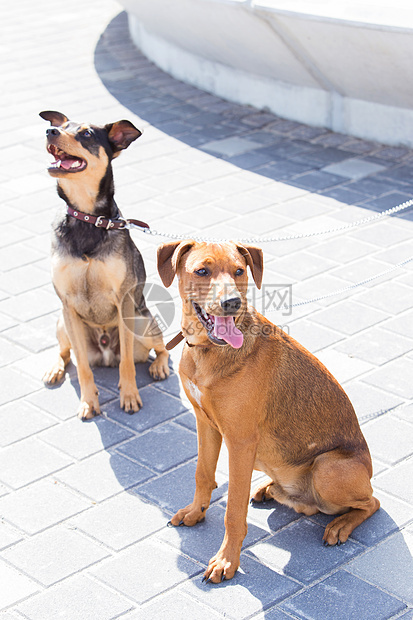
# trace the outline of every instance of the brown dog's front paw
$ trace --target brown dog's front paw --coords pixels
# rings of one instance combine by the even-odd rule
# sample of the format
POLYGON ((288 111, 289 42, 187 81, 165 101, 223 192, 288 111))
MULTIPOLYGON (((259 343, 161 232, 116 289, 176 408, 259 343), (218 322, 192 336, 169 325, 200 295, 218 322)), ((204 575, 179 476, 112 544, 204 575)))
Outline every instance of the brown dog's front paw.
POLYGON ((100 414, 100 409, 98 401, 92 402, 81 401, 80 405, 78 409, 77 414, 78 418, 83 420, 92 418, 100 414))
POLYGON ((121 407, 127 412, 132 413, 139 411, 143 404, 137 387, 135 386, 130 389, 123 389, 120 385, 120 403, 121 407))
POLYGON ((234 554, 231 558, 231 555, 223 552, 218 552, 217 555, 210 559, 207 570, 205 572, 202 581, 217 583, 233 578, 240 564, 239 558, 239 554, 234 554))
POLYGON ((172 518, 169 524, 173 526, 186 526, 191 527, 204 520, 206 508, 202 507, 197 507, 191 504, 184 508, 179 510, 172 518))
POLYGON ((345 543, 353 530, 354 529, 349 518, 349 514, 345 514, 336 518, 327 525, 323 537, 323 544, 326 546, 330 546, 339 545, 345 543))
POLYGON ((98 415, 101 413, 100 408, 98 397, 98 391, 95 386, 92 388, 88 389, 81 395, 81 399, 77 414, 78 417, 83 420, 92 418, 96 415, 98 415))
POLYGON ((63 380, 65 372, 65 365, 58 363, 56 363, 51 370, 48 371, 44 374, 42 379, 45 385, 54 385, 61 382, 63 380))
POLYGON ((149 368, 149 372, 154 380, 158 381, 166 379, 170 373, 168 362, 169 358, 168 354, 164 355, 160 354, 152 363, 149 368))

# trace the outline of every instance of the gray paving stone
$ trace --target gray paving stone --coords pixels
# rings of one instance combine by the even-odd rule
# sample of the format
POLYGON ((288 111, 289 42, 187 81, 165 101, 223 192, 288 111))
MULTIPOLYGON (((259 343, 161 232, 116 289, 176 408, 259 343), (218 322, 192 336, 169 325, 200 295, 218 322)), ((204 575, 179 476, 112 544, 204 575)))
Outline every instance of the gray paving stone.
POLYGON ((353 237, 369 243, 375 244, 380 247, 387 247, 397 243, 402 242, 408 239, 410 235, 409 229, 404 229, 398 226, 393 226, 387 219, 385 227, 383 226, 383 222, 381 222, 362 227, 358 230, 356 230, 350 235, 353 237))
POLYGON ((133 436, 131 432, 101 416, 97 416, 87 421, 82 421, 77 418, 71 419, 45 431, 42 435, 42 440, 69 455, 77 459, 82 459, 95 453, 114 446, 133 436))
POLYGON ((346 567, 348 571, 372 584, 377 586, 394 595, 399 597, 404 601, 413 605, 413 533, 402 531, 395 534, 362 556, 354 560, 346 567))
POLYGON ((317 192, 317 191, 332 187, 342 182, 342 177, 325 172, 317 171, 298 176, 290 182, 296 186, 311 191, 317 192))
POLYGON ((350 264, 335 269, 331 274, 338 277, 353 283, 364 282, 363 286, 370 287, 374 287, 394 278, 395 273, 392 272, 382 275, 389 268, 388 264, 379 261, 374 258, 369 257, 365 257, 350 264), (379 275, 381 277, 366 283, 366 280, 379 275))
POLYGON ((323 171, 351 179, 357 180, 384 170, 386 170, 385 166, 378 165, 362 159, 357 158, 354 158, 331 164, 323 168, 323 171))
POLYGON ((140 604, 190 578, 201 571, 201 566, 192 560, 178 553, 166 545, 152 540, 137 542, 114 558, 104 562, 98 567, 90 571, 93 575, 106 584, 140 604))
POLYGON ((408 337, 409 338, 413 338, 413 312, 410 311, 406 313, 399 317, 387 321, 384 327, 389 330, 408 337))
POLYGON ((27 321, 50 313, 60 308, 61 304, 57 296, 47 290, 38 288, 40 289, 30 290, 0 302, 0 311, 10 315, 15 318, 21 321, 27 321))
MULTIPOLYGON (((121 409, 118 401, 114 401, 105 407, 105 413, 109 419, 115 420, 119 423, 138 432, 142 432, 156 425, 171 419, 184 412, 186 408, 182 402, 169 394, 164 390, 160 390, 156 387, 148 386, 139 391, 145 406, 135 415, 125 415, 125 412, 121 409)), ((159 387, 163 386, 160 382, 159 387)))
POLYGON ((408 422, 413 422, 413 403, 409 404, 404 407, 398 408, 395 413, 395 415, 399 418, 406 420, 408 422))
POLYGON ((105 451, 94 455, 61 471, 56 473, 56 478, 77 491, 98 502, 103 500, 150 479, 154 474, 146 468, 112 451, 105 451))
POLYGON ((2 521, 0 521, 0 550, 3 550, 10 546, 14 545, 22 539, 22 535, 2 521))
POLYGON ((178 591, 173 592, 152 603, 147 604, 140 609, 133 612, 125 616, 125 620, 157 620, 162 617, 165 620, 185 620, 189 617, 194 620, 204 620, 207 618, 213 620, 217 620, 223 617, 221 613, 216 613, 210 608, 201 604, 198 600, 192 599, 178 591))
POLYGON ((402 460, 410 456, 413 452, 413 425, 404 422, 389 414, 367 424, 363 428, 363 432, 370 448, 371 453, 376 456, 384 462, 393 464, 402 460))
POLYGON ((29 596, 35 593, 39 590, 39 586, 26 576, 23 575, 13 568, 6 564, 6 562, 0 560, 0 580, 2 584, 7 584, 7 586, 0 589, 0 610, 15 604, 29 596))
POLYGON ((390 333, 380 327, 375 327, 366 330, 361 334, 357 334, 353 337, 339 342, 334 348, 338 351, 345 353, 352 357, 356 357, 366 361, 372 361, 377 365, 381 365, 401 356, 413 349, 413 340, 408 339, 396 333, 390 333))
POLYGON ((0 407, 0 424, 2 431, 0 437, 0 446, 6 446, 20 440, 35 434, 55 424, 55 422, 50 416, 27 403, 22 400, 9 403, 0 407))
POLYGON ((342 570, 341 570, 323 581, 286 602, 280 605, 286 612, 290 612, 293 616, 305 620, 337 617, 352 620, 360 620, 360 605, 362 604, 363 620, 384 620, 391 617, 406 608, 404 603, 397 599, 342 570), (332 593, 336 594, 333 598, 332 593))
POLYGON ((5 483, 15 489, 19 488, 46 476, 70 465, 73 461, 71 458, 48 446, 34 437, 29 437, 2 449, 0 453, 0 479, 5 483))
POLYGON ((84 620, 111 620, 120 616, 134 607, 132 603, 112 590, 105 587, 86 576, 82 575, 74 577, 31 598, 18 606, 19 611, 31 620, 44 620, 48 618, 58 618, 62 620, 73 620, 78 617, 84 620))
MULTIPOLYGON (((317 298, 321 296, 327 296, 337 292, 348 286, 348 282, 340 278, 330 275, 330 273, 322 273, 313 277, 308 280, 300 281, 293 285, 293 303, 295 303, 295 296, 296 296, 303 300, 309 300, 317 298)), ((326 307, 336 303, 347 296, 346 294, 339 295, 328 297, 320 302, 320 307, 326 307)), ((312 311, 319 306, 311 303, 310 307, 312 311)))
POLYGON ((288 527, 277 533, 264 542, 260 542, 248 549, 246 553, 276 570, 305 584, 309 584, 322 577, 325 573, 329 572, 347 562, 353 557, 363 551, 364 547, 350 541, 339 547, 326 547, 322 545, 323 528, 308 519, 301 519, 288 527))
POLYGON ((313 324, 304 318, 295 322, 291 326, 290 335, 301 344, 310 351, 314 353, 331 345, 342 339, 342 336, 331 330, 313 324))
POLYGON ((384 313, 362 305, 352 300, 345 300, 325 310, 319 312, 312 318, 315 322, 331 329, 335 329, 347 335, 351 335, 361 331, 386 319, 386 315, 384 313))
POLYGON ((26 243, 18 243, 14 245, 6 247, 0 249, 0 263, 4 272, 26 265, 34 263, 44 257, 44 254, 27 247, 26 243))
POLYGON ((257 616, 256 615, 256 620, 287 620, 291 619, 292 616, 283 612, 283 611, 276 607, 274 608, 269 610, 264 613, 257 616))
POLYGON ((0 394, 0 406, 27 395, 34 391, 39 387, 33 380, 29 379, 13 369, 8 367, 0 368, 0 383, 2 387, 0 394))
POLYGON ((73 525, 110 548, 118 551, 166 527, 169 516, 157 507, 143 500, 134 494, 123 493, 96 507, 79 515, 72 520, 73 525))
POLYGON ((180 415, 179 417, 175 419, 175 422, 194 432, 198 431, 197 430, 196 423, 196 418, 194 413, 188 412, 188 413, 180 415))
POLYGON ((410 459, 380 476, 376 481, 376 486, 383 490, 412 504, 413 504, 413 490, 411 482, 413 471, 413 460, 410 459))
POLYGON ((17 491, 4 496, 0 498, 0 513, 5 520, 28 534, 34 534, 60 522, 84 510, 90 506, 90 502, 65 489, 62 485, 56 483, 50 479, 45 479, 17 491))
POLYGON ((55 333, 55 329, 50 329, 51 321, 49 315, 44 316, 25 323, 21 323, 4 331, 4 336, 15 345, 18 351, 20 345, 25 348, 27 356, 28 351, 33 352, 39 352, 54 345, 56 341, 55 333))
POLYGON ((397 314, 410 308, 412 295, 412 289, 395 282, 388 282, 386 285, 386 291, 380 290, 381 286, 375 289, 371 289, 360 295, 356 298, 362 303, 373 306, 390 314, 397 314))
POLYGON ((366 384, 361 381, 353 381, 346 386, 346 391, 354 407, 360 422, 364 424, 369 420, 377 418, 381 414, 394 408, 403 403, 403 399, 396 396, 385 391, 366 384))
POLYGON ((241 557, 241 567, 231 581, 222 583, 218 585, 202 583, 200 575, 182 585, 181 591, 224 615, 235 620, 244 617, 249 617, 274 603, 281 601, 300 589, 300 585, 275 571, 254 560, 243 553, 241 557))
POLYGON ((117 449, 117 451, 160 473, 166 471, 173 466, 179 465, 195 456, 197 452, 197 440, 195 434, 181 427, 176 426, 172 423, 167 423, 150 431, 145 434, 130 441, 117 449))
POLYGON ((362 379, 368 384, 383 388, 403 398, 413 398, 413 386, 410 379, 413 372, 413 361, 400 358, 390 362, 379 369, 374 371, 362 379))
POLYGON ((3 367, 16 361, 26 356, 27 354, 27 350, 12 343, 11 343, 3 337, 0 336, 0 367, 3 367))
MULTIPOLYGON (((173 515, 176 511, 192 502, 195 490, 195 473, 196 467, 195 463, 191 462, 180 467, 154 480, 144 484, 132 490, 140 496, 156 504, 173 515)), ((217 473, 216 480, 219 486, 212 493, 212 500, 213 502, 220 498, 227 490, 227 478, 217 473)))
POLYGON ((302 281, 308 278, 316 275, 334 267, 335 263, 328 259, 318 257, 305 251, 301 252, 297 252, 293 262, 289 256, 279 259, 276 264, 277 270, 292 282, 302 281))
POLYGON ((1 556, 13 565, 44 585, 49 586, 108 557, 109 552, 100 546, 84 536, 63 526, 50 529, 36 536, 21 542, 11 548, 2 552, 1 556))
POLYGON ((335 239, 327 241, 318 245, 311 250, 314 254, 339 262, 342 264, 352 261, 369 254, 372 249, 370 245, 349 237, 346 240, 345 237, 339 245, 335 239))

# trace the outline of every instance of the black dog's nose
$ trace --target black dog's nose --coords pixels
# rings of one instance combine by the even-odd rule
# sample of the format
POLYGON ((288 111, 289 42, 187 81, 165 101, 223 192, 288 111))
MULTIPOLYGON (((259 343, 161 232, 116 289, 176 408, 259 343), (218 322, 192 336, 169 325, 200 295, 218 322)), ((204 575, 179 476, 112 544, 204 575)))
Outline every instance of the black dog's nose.
POLYGON ((47 136, 52 135, 56 136, 59 135, 60 132, 58 128, 52 127, 53 128, 49 128, 46 130, 46 134, 47 136))
POLYGON ((225 312, 234 312, 238 311, 241 306, 241 298, 237 297, 233 297, 235 298, 226 299, 221 301, 220 304, 222 308, 225 312))

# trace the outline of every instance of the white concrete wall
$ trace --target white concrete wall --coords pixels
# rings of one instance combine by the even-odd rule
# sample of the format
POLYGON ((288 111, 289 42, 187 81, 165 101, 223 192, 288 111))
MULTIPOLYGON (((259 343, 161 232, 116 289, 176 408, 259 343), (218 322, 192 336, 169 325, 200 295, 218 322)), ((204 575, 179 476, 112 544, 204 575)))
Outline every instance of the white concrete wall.
POLYGON ((361 0, 357 3, 332 0, 172 0, 120 0, 128 12, 132 38, 141 50, 160 67, 175 77, 229 100, 269 110, 283 117, 386 143, 413 146, 413 0, 394 0, 391 4, 382 0, 361 0))

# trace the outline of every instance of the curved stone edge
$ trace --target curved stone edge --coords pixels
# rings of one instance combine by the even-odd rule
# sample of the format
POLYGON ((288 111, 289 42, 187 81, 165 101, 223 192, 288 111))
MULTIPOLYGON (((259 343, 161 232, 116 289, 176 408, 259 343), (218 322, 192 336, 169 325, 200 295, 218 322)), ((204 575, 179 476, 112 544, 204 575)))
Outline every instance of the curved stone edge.
POLYGON ((250 105, 258 109, 272 112, 278 116, 310 125, 326 127, 334 131, 365 139, 378 141, 390 145, 402 145, 413 147, 413 110, 396 106, 344 96, 323 80, 311 66, 304 67, 318 87, 292 83, 249 72, 197 54, 151 32, 142 21, 132 12, 133 0, 126 0, 130 33, 133 41, 142 52, 159 67, 176 78, 222 98, 240 104, 250 105))

